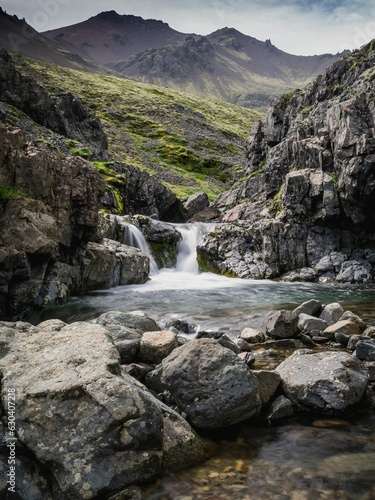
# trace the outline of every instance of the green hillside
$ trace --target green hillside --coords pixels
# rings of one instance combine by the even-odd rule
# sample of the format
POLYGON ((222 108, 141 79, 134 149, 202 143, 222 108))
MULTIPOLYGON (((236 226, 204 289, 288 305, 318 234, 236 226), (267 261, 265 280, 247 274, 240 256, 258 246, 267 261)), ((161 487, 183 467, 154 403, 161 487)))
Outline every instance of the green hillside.
POLYGON ((200 190, 206 191, 211 198, 230 186, 232 182, 243 174, 244 162, 244 142, 254 122, 263 116, 257 112, 219 101, 205 99, 169 89, 112 76, 87 73, 52 65, 41 61, 18 59, 17 67, 20 72, 30 76, 53 93, 71 92, 79 96, 100 118, 104 124, 109 140, 109 161, 119 161, 145 169, 168 185, 180 198, 200 190))

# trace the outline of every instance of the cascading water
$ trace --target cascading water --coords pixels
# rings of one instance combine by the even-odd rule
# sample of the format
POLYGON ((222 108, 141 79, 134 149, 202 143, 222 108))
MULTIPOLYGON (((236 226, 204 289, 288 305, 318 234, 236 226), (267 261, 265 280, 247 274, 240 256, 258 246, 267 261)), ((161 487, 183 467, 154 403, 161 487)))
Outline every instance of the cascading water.
POLYGON ((126 224, 125 236, 124 241, 125 244, 139 249, 149 256, 150 262, 150 275, 154 275, 159 272, 158 267, 150 249, 145 238, 143 234, 135 225, 131 224, 126 224))
POLYGON ((179 224, 175 225, 176 229, 180 232, 182 238, 177 247, 177 257, 176 272, 183 272, 193 274, 198 274, 199 272, 197 260, 196 248, 206 233, 214 228, 215 224, 194 223, 192 224, 179 224))

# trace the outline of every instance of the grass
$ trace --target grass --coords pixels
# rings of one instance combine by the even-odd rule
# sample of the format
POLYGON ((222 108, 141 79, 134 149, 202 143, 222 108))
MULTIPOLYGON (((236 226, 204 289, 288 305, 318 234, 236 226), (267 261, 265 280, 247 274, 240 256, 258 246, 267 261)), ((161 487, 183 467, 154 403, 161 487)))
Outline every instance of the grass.
POLYGON ((30 198, 30 196, 18 189, 14 187, 5 185, 0 185, 0 203, 4 204, 9 200, 13 198, 23 197, 24 198, 30 198))
MULTIPOLYGON (((90 109, 98 115, 105 127, 109 140, 109 158, 114 161, 119 161, 136 166, 147 171, 169 186, 179 196, 204 189, 211 198, 230 187, 235 174, 244 169, 244 143, 254 122, 262 118, 262 113, 213 99, 207 99, 166 88, 145 84, 114 76, 93 74, 56 66, 40 61, 25 59, 26 63, 18 66, 19 71, 30 76, 52 93, 72 92, 80 97, 90 109)), ((70 152, 88 159, 95 159, 89 149, 80 147, 72 141, 67 141, 70 152)))

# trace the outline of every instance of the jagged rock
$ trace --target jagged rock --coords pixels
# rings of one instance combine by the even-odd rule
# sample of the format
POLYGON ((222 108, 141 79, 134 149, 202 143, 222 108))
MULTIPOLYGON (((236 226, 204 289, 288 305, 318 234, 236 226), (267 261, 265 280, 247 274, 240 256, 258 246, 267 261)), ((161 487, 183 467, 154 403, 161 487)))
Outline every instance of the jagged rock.
POLYGON ((256 377, 259 383, 259 392, 262 405, 267 404, 272 398, 281 382, 281 378, 279 374, 272 370, 252 370, 252 372, 256 377))
POLYGON ((292 417, 294 414, 294 409, 292 403, 289 399, 282 395, 280 395, 273 401, 268 412, 267 417, 270 420, 274 420, 284 418, 292 417))
POLYGON ((334 339, 337 333, 342 333, 349 336, 358 335, 359 331, 358 326, 354 323, 348 320, 341 320, 327 327, 321 334, 329 339, 334 339))
POLYGON ((370 339, 366 340, 359 340, 355 348, 355 356, 359 359, 365 361, 375 361, 375 339, 370 339))
POLYGON ((299 315, 298 324, 298 328, 302 331, 310 332, 317 331, 322 331, 326 329, 327 327, 327 322, 321 319, 307 314, 302 313, 300 314, 299 315))
POLYGON ((288 339, 294 336, 298 331, 298 322, 299 318, 295 313, 288 311, 279 311, 274 313, 267 323, 266 328, 267 335, 273 338, 280 339, 288 339))
POLYGON ((265 341, 265 335, 261 332, 252 328, 246 328, 240 333, 240 338, 244 340, 249 343, 260 343, 265 341))
MULTIPOLYGON (((44 479, 45 489, 54 488, 43 498, 103 498, 135 483, 147 481, 157 476, 166 465, 182 466, 201 458, 203 449, 202 443, 183 418, 164 405, 140 384, 121 369, 117 351, 107 336, 107 330, 100 325, 85 323, 76 323, 62 327, 58 330, 22 324, 4 328, 0 365, 0 373, 2 380, 3 398, 2 405, 6 403, 5 395, 10 388, 15 389, 17 396, 17 436, 26 449, 24 454, 19 454, 18 474, 21 479, 24 472, 24 457, 34 453, 34 463, 41 465, 48 476, 44 479)), ((37 491, 33 476, 28 475, 29 492, 37 491)))
POLYGON ((338 303, 332 303, 327 305, 326 305, 320 315, 320 319, 326 321, 328 325, 331 325, 339 321, 343 314, 344 314, 344 310, 340 304, 338 303))
POLYGON ((222 219, 228 223, 217 229, 216 234, 207 235, 199 248, 200 259, 215 272, 256 279, 282 277, 288 280, 314 280, 322 282, 338 282, 369 283, 374 280, 373 261, 368 260, 374 252, 375 222, 372 206, 375 193, 375 174, 373 168, 375 145, 372 129, 375 113, 373 103, 375 92, 371 78, 375 61, 373 46, 369 44, 337 61, 302 91, 298 89, 293 95, 284 95, 271 102, 264 120, 255 124, 246 145, 248 160, 248 179, 236 185, 232 190, 219 196, 213 205, 222 211, 222 219), (310 270, 302 275, 301 269, 310 270))
POLYGON ((318 301, 314 299, 312 299, 306 302, 305 302, 296 308, 295 308, 293 312, 298 315, 302 313, 312 316, 317 316, 321 310, 322 306, 321 302, 318 301))
POLYGON ((173 351, 158 367, 157 371, 162 386, 166 386, 172 395, 176 403, 186 414, 189 421, 197 427, 206 428, 214 428, 228 426, 244 420, 259 413, 260 409, 259 385, 256 378, 246 364, 235 354, 230 350, 221 346, 217 341, 206 339, 197 339, 189 342, 183 346, 173 351))
POLYGON ((144 361, 156 364, 160 363, 163 359, 169 355, 174 349, 178 347, 177 335, 175 333, 167 331, 155 331, 151 332, 145 332, 142 336, 140 347, 140 351, 141 357, 144 361))
POLYGON ((186 219, 189 220, 195 215, 197 214, 207 207, 208 207, 209 203, 208 197, 206 193, 202 192, 198 192, 190 196, 185 200, 183 201, 183 205, 186 215, 186 219))
POLYGON ((362 363, 348 353, 330 351, 317 353, 307 350, 298 350, 276 368, 276 372, 280 374, 282 381, 282 387, 285 394, 292 402, 294 406, 300 409, 330 414, 340 413, 350 406, 360 401, 365 391, 368 379, 368 372, 362 363))

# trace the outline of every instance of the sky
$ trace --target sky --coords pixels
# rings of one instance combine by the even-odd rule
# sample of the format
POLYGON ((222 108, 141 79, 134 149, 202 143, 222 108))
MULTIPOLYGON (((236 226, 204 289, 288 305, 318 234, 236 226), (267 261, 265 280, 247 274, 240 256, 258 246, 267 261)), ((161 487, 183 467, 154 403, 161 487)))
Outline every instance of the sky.
POLYGON ((114 10, 120 14, 130 14, 149 19, 157 19, 168 23, 172 29, 185 33, 194 33, 205 35, 224 27, 233 27, 243 33, 264 41, 269 38, 275 46, 288 53, 299 55, 309 55, 340 52, 347 49, 352 50, 360 47, 375 37, 375 0, 369 0, 190 0, 0 0, 0 6, 9 13, 24 18, 39 32, 81 22, 103 11, 114 10))

